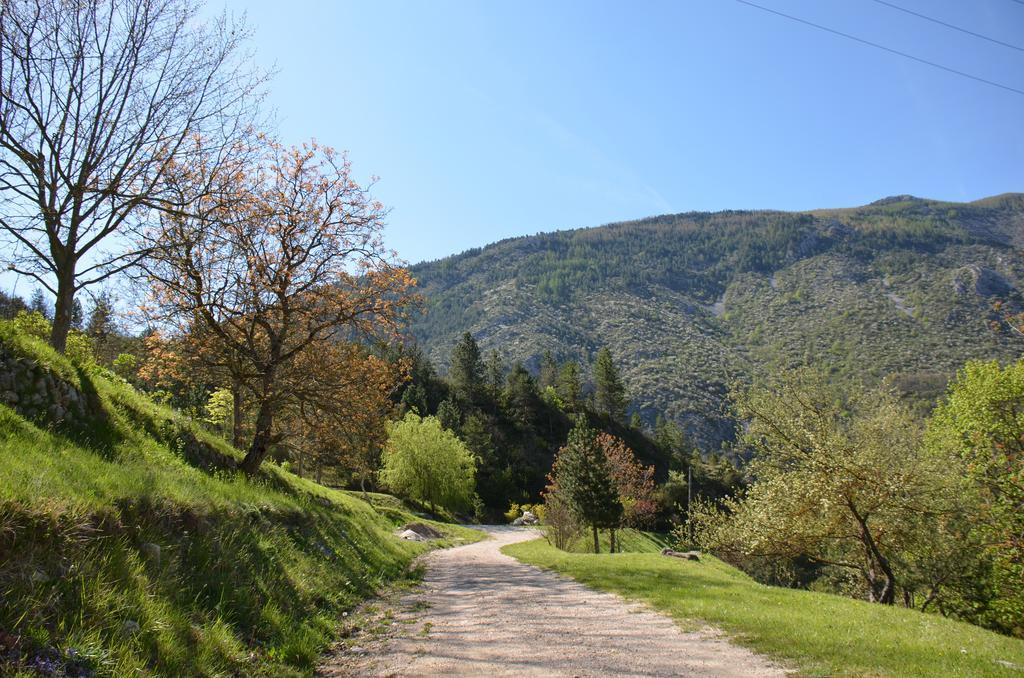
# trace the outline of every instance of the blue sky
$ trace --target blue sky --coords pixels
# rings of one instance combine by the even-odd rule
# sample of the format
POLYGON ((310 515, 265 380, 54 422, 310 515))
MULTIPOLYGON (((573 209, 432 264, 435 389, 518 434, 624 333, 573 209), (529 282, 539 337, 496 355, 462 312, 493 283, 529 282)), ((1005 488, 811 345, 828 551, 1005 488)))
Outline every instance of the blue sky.
MULTIPOLYGON (((506 237, 674 212, 739 208, 803 209, 856 205, 901 192, 955 201, 1024 189, 1024 97, 915 63, 728 0, 605 2, 390 1, 342 2, 228 0, 229 12, 246 12, 259 62, 277 68, 268 103, 276 109, 282 138, 292 144, 310 138, 349 151, 358 176, 381 176, 373 193, 392 209, 386 240, 410 262, 439 257, 506 237)), ((994 45, 912 17, 870 0, 757 0, 760 4, 1024 90, 1024 52, 994 45)), ((1024 5, 1013 0, 890 0, 897 5, 1024 47, 1024 5)))

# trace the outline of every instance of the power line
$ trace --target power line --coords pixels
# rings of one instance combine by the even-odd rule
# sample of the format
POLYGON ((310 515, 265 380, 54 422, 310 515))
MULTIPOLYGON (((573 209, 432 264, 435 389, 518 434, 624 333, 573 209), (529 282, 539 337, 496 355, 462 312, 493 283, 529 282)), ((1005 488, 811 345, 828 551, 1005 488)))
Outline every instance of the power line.
MULTIPOLYGON (((1002 46, 1019 51, 1024 52, 1024 47, 1017 46, 961 27, 917 12, 883 0, 873 0, 874 2, 945 27, 1002 46)), ((1020 1, 1024 4, 1024 0, 1020 1)))
MULTIPOLYGON (((944 71, 1024 96, 1024 90, 1019 89, 964 72, 867 40, 791 15, 745 0, 735 0, 738 2, 784 18, 864 44, 944 71)), ((1023 5, 1024 0, 1013 0, 1023 5)))

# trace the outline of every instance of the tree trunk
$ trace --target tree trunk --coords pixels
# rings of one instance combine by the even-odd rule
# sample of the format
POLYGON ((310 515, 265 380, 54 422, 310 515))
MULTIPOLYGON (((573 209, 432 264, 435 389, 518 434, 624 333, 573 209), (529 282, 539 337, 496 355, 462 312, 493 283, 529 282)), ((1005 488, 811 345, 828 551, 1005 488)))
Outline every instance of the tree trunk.
POLYGON ((616 540, 616 532, 615 528, 610 528, 610 553, 615 554, 617 545, 616 540))
POLYGON ((848 507, 860 526, 860 538, 865 548, 866 554, 871 566, 868 570, 867 577, 871 593, 872 602, 890 605, 895 604, 896 592, 896 580, 889 561, 879 548, 867 524, 867 514, 861 515, 852 504, 848 502, 848 507), (883 579, 880 584, 875 571, 875 564, 881 570, 883 579))
POLYGON ((238 449, 243 448, 242 434, 243 402, 240 383, 237 380, 233 383, 232 390, 233 401, 232 406, 232 433, 231 435, 232 445, 238 449))
POLYGON ((60 353, 64 353, 66 349, 67 339, 73 320, 74 291, 74 279, 73 275, 62 275, 58 277, 57 295, 55 301, 55 310, 50 339, 51 346, 60 353))
POLYGON ((595 554, 600 553, 598 528, 597 528, 596 524, 592 526, 593 533, 594 551, 595 554))
POLYGON ((270 403, 264 401, 260 406, 257 416, 253 441, 240 467, 244 471, 249 475, 255 474, 268 453, 272 440, 272 431, 274 416, 270 403))

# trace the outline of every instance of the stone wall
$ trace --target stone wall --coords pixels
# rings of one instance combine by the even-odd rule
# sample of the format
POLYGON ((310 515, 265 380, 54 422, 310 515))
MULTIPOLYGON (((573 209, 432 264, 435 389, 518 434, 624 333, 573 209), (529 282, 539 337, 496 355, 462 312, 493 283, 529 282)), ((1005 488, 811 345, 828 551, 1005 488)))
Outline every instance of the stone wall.
POLYGON ((90 398, 73 384, 56 374, 46 366, 33 359, 16 355, 6 346, 0 343, 0 402, 13 408, 27 418, 52 424, 61 424, 67 422, 83 423, 91 415, 90 398))

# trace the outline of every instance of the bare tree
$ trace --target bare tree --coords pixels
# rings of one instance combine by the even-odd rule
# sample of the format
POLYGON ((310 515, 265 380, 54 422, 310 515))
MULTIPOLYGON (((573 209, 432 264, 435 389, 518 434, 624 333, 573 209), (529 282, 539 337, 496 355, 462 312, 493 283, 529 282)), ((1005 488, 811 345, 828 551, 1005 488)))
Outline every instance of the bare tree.
POLYGON ((147 252, 131 245, 131 236, 155 211, 178 209, 162 180, 171 162, 185 163, 199 145, 189 141, 202 137, 204 148, 232 146, 249 128, 265 77, 251 68, 243 47, 249 37, 242 22, 223 15, 210 22, 200 21, 194 0, 6 0, 0 4, 0 231, 9 239, 8 269, 32 278, 56 297, 51 345, 64 350, 76 292, 134 266, 147 252))

